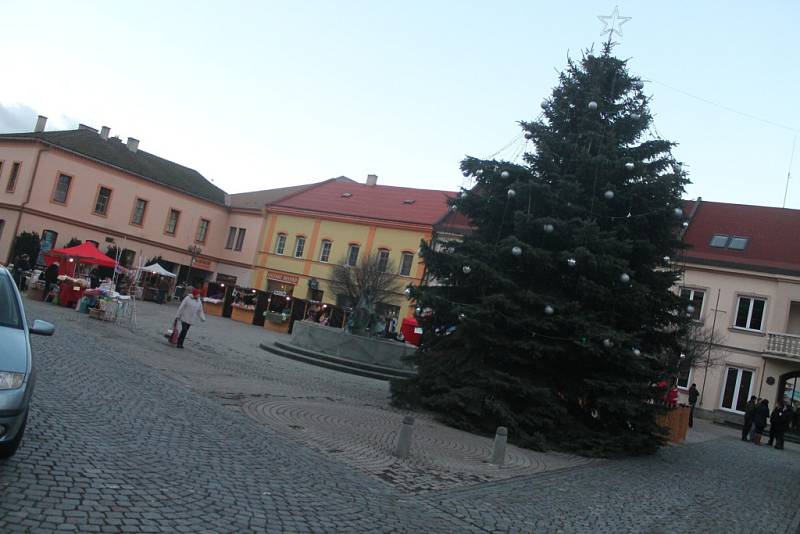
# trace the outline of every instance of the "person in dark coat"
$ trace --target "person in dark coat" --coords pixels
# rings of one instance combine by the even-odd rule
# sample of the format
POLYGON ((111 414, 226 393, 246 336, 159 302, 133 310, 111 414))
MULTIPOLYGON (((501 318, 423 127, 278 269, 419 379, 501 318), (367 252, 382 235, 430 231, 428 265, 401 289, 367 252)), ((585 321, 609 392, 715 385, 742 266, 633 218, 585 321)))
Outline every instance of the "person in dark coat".
POLYGON ((58 280, 59 272, 59 262, 53 262, 46 270, 44 274, 45 286, 44 296, 42 300, 45 302, 53 286, 57 284, 58 280))
POLYGON ((688 391, 688 400, 690 407, 689 420, 688 424, 690 428, 693 427, 693 414, 695 407, 697 401, 699 396, 699 392, 694 382, 690 387, 688 391))
POLYGON ((743 427, 741 441, 748 441, 748 434, 749 434, 753 424, 753 419, 756 407, 756 396, 751 396, 751 397, 746 406, 745 411, 743 427))
POLYGON ((764 399, 756 407, 753 417, 753 424, 755 428, 755 433, 753 443, 760 446, 762 437, 770 415, 769 405, 768 400, 764 399))
POLYGON ((774 437, 775 448, 780 450, 784 448, 784 437, 786 432, 793 417, 793 413, 790 407, 779 400, 778 407, 775 408, 778 412, 775 418, 771 421, 770 440, 769 444, 771 445, 774 437))
POLYGON ((165 302, 166 296, 170 288, 171 282, 166 276, 162 276, 159 282, 158 289, 158 304, 164 304, 165 302))
POLYGON ((100 285, 99 273, 97 267, 93 267, 89 274, 90 284, 90 289, 97 289, 100 285))

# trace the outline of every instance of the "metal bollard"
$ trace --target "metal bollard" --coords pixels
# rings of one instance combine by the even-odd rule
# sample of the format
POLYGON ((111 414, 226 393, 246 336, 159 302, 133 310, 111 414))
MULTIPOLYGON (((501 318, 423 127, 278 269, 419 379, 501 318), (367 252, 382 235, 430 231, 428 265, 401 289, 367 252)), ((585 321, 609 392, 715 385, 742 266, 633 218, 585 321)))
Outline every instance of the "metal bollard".
POLYGON ((397 441, 395 455, 401 458, 405 458, 409 456, 411 445, 414 421, 414 417, 410 416, 405 416, 403 422, 397 441))
POLYGON ((500 466, 504 465, 506 453, 507 433, 507 428, 502 426, 497 428, 494 443, 493 451, 490 463, 500 466))

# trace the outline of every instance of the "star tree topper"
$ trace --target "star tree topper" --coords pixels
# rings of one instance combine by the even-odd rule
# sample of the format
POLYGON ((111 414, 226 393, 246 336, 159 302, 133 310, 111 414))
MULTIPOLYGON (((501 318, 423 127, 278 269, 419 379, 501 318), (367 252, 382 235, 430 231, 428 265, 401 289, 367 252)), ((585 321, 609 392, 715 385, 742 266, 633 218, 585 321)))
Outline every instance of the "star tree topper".
POLYGON ((607 16, 598 16, 598 19, 604 24, 604 28, 600 35, 609 34, 609 41, 615 33, 622 38, 623 34, 621 28, 623 24, 630 20, 633 17, 624 17, 620 16, 618 6, 615 7, 611 15, 607 16))

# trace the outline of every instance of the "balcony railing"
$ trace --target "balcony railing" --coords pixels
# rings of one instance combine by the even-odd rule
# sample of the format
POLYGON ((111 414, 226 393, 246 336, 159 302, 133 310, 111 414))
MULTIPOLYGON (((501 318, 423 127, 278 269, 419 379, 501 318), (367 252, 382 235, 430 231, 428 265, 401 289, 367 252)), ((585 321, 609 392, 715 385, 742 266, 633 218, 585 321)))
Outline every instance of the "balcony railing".
POLYGON ((787 356, 800 359, 800 336, 796 335, 780 333, 768 333, 767 345, 766 352, 787 356))

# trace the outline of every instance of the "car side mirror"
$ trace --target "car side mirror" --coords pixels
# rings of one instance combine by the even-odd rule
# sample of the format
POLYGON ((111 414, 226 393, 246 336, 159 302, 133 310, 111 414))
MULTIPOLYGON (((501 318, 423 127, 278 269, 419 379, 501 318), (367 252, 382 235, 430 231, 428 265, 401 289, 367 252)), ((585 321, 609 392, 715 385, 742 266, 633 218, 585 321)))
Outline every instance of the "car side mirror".
POLYGON ((51 323, 41 320, 35 320, 32 327, 28 329, 30 334, 48 336, 52 336, 55 331, 55 326, 51 323))

